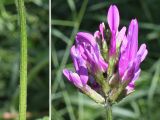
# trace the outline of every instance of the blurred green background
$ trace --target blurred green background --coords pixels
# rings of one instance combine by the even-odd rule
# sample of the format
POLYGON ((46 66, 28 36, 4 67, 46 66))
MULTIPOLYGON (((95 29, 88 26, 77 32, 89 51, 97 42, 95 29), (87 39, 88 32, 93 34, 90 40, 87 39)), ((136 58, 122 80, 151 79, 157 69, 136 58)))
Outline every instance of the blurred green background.
POLYGON ((120 13, 121 21, 121 26, 124 25, 128 27, 129 22, 133 18, 137 18, 139 23, 139 44, 146 42, 149 53, 146 59, 141 66, 142 70, 141 75, 139 79, 136 83, 136 91, 125 99, 119 103, 113 106, 113 112, 114 120, 160 120, 160 11, 160 0, 55 0, 52 3, 52 119, 55 120, 103 120, 105 117, 105 109, 95 103, 86 96, 82 94, 74 87, 70 84, 62 74, 62 70, 64 67, 69 68, 73 68, 71 59, 69 53, 70 48, 74 41, 75 34, 79 31, 88 31, 94 33, 95 30, 97 30, 100 22, 106 22, 106 15, 109 5, 114 4, 118 6, 120 13))
MULTIPOLYGON (((27 106, 28 116, 28 120, 34 120, 38 118, 41 118, 48 115, 49 105, 48 107, 49 96, 48 89, 49 91, 48 62, 48 28, 48 0, 26 0, 25 4, 27 12, 27 20, 28 42, 28 102, 27 106)), ((16 115, 18 111, 19 103, 19 65, 20 55, 19 57, 20 49, 20 42, 19 25, 17 17, 17 13, 16 2, 15 0, 0 0, 0 120, 8 117, 11 118, 16 119, 16 115)))

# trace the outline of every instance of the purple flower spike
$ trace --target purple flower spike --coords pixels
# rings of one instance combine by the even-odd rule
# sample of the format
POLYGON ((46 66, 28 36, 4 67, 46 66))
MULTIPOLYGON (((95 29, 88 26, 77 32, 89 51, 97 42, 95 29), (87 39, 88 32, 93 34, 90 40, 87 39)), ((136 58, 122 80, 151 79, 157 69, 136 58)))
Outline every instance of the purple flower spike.
POLYGON ((123 27, 119 30, 120 17, 118 9, 115 5, 110 5, 107 16, 107 20, 109 27, 109 31, 105 26, 103 22, 99 25, 99 30, 95 31, 93 36, 91 33, 83 32, 78 32, 76 36, 76 40, 75 45, 73 45, 70 51, 71 56, 74 64, 75 72, 70 71, 66 69, 63 70, 63 73, 68 80, 85 94, 87 95, 95 101, 101 104, 105 104, 105 102, 112 104, 114 103, 124 96, 124 93, 126 93, 126 96, 134 91, 135 87, 135 81, 138 79, 141 72, 140 65, 143 60, 147 57, 148 51, 145 44, 140 45, 140 47, 138 50, 138 23, 137 19, 132 19, 129 25, 129 28, 123 27))

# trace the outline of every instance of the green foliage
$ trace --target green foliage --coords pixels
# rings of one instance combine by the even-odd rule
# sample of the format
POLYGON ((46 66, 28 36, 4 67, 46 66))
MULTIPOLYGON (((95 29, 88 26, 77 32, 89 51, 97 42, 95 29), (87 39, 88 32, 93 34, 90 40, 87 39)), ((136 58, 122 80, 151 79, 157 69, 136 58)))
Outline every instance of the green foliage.
POLYGON ((95 0, 94 1, 90 0, 66 0, 68 1, 60 0, 55 0, 52 4, 52 66, 52 119, 55 120, 103 120, 105 117, 105 109, 92 101, 86 96, 82 94, 75 88, 63 77, 62 73, 62 69, 65 67, 73 69, 72 63, 69 54, 70 47, 74 42, 74 38, 77 31, 89 31, 93 33, 98 27, 99 23, 103 21, 106 23, 106 11, 110 4, 116 4, 120 11, 121 25, 129 26, 129 21, 133 18, 137 18, 139 23, 139 44, 146 42, 149 53, 147 58, 141 66, 142 70, 141 75, 139 79, 136 83, 136 91, 123 100, 119 103, 113 106, 113 120, 159 120, 160 116, 160 88, 159 90, 160 82, 160 14, 159 16, 160 0, 95 0))
POLYGON ((44 118, 36 119, 37 120, 49 120, 49 117, 42 117, 44 118))
MULTIPOLYGON (((35 119, 43 116, 48 115, 48 110, 49 108, 48 103, 49 99, 48 86, 49 82, 48 71, 48 0, 28 0, 25 2, 27 13, 27 21, 28 43, 28 102, 27 106, 29 117, 28 119, 35 120, 35 119)), ((4 114, 8 112, 11 114, 17 114, 18 110, 19 98, 18 93, 19 95, 19 77, 20 43, 19 22, 17 17, 18 17, 16 6, 14 0, 4 0, 0 2, 0 69, 0 119, 4 118, 4 114)))

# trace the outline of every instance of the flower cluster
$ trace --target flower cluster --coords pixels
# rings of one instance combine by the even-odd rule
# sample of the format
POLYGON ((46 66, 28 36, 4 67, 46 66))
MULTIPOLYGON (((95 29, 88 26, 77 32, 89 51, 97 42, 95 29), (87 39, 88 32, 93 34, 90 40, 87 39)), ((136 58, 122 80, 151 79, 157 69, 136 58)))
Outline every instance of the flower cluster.
POLYGON ((98 103, 102 104, 106 104, 106 101, 112 104, 120 100, 129 94, 134 91, 135 86, 135 82, 139 76, 141 71, 140 67, 140 63, 144 60, 148 52, 145 44, 142 44, 138 50, 138 23, 136 19, 131 20, 127 33, 126 32, 126 27, 122 27, 121 31, 119 28, 120 18, 118 9, 115 5, 111 5, 108 11, 107 20, 109 28, 106 28, 104 23, 101 23, 98 30, 93 35, 89 33, 85 32, 78 32, 76 36, 76 43, 72 47, 70 52, 74 64, 75 72, 70 71, 64 68, 63 73, 71 83, 72 83, 84 93, 98 103))

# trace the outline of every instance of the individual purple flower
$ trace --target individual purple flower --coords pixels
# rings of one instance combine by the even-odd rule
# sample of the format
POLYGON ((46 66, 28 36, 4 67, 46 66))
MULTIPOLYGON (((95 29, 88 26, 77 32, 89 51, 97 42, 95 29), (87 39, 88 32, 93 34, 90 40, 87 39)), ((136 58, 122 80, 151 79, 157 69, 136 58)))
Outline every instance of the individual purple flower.
POLYGON ((138 51, 138 23, 136 19, 132 20, 129 26, 128 34, 127 35, 127 39, 125 39, 122 43, 120 54, 119 65, 119 74, 122 80, 122 82, 127 83, 128 83, 127 87, 128 93, 132 92, 134 89, 134 84, 135 80, 137 80, 141 70, 140 69, 140 64, 145 58, 148 52, 145 44, 142 44, 138 51))
POLYGON ((115 5, 111 5, 109 8, 107 18, 108 23, 111 33, 110 47, 109 51, 109 55, 112 56, 116 54, 116 52, 119 52, 117 51, 116 51, 119 46, 124 38, 125 37, 126 27, 122 27, 122 29, 120 31, 118 30, 120 21, 120 17, 118 9, 115 5))
POLYGON ((88 80, 88 71, 86 66, 85 61, 82 57, 80 51, 81 53, 80 49, 79 49, 74 46, 71 48, 71 53, 72 59, 74 63, 74 68, 75 66, 76 73, 70 71, 66 69, 63 70, 64 75, 68 78, 69 81, 73 83, 76 87, 80 88, 86 85, 88 80))
POLYGON ((118 8, 114 5, 111 5, 108 11, 108 14, 107 19, 111 33, 110 49, 109 52, 110 56, 112 56, 116 54, 116 36, 118 32, 118 30, 120 19, 118 8))
POLYGON ((102 37, 102 41, 106 40, 105 39, 105 33, 104 29, 105 31, 105 27, 104 23, 101 23, 99 26, 99 31, 102 37))

